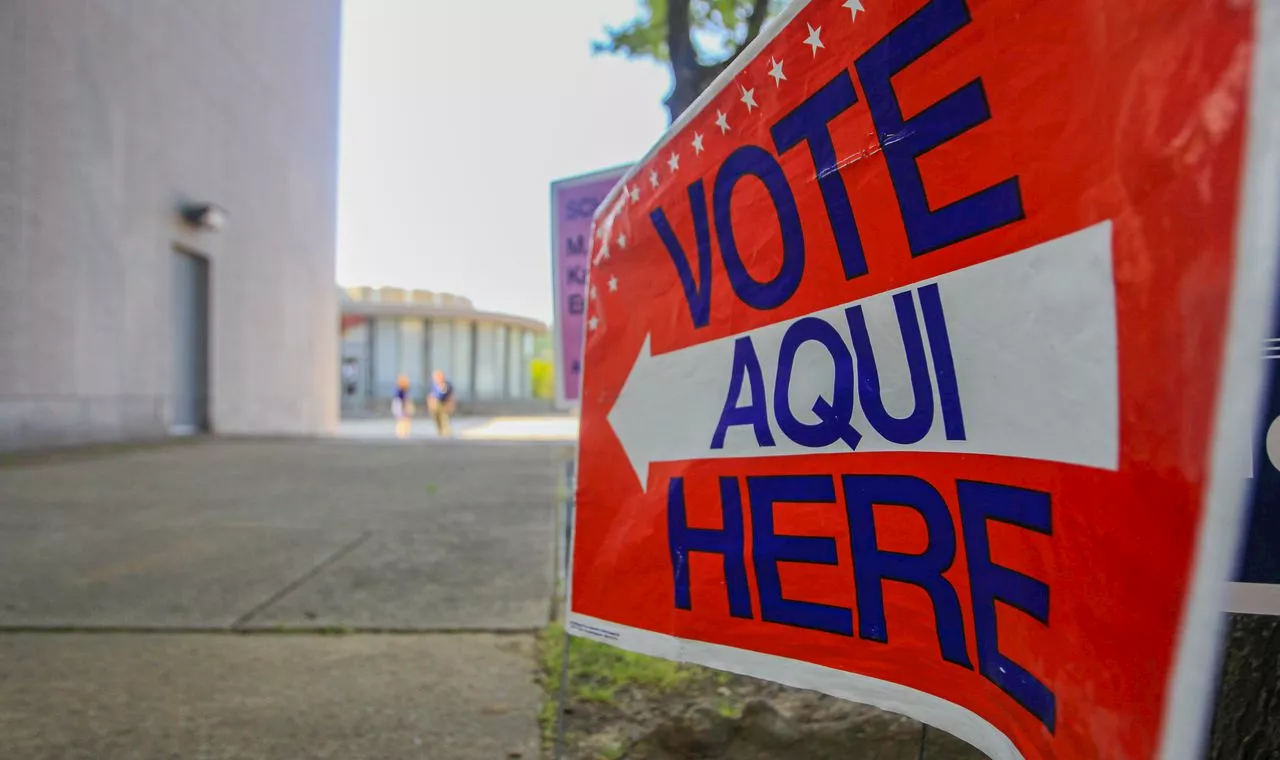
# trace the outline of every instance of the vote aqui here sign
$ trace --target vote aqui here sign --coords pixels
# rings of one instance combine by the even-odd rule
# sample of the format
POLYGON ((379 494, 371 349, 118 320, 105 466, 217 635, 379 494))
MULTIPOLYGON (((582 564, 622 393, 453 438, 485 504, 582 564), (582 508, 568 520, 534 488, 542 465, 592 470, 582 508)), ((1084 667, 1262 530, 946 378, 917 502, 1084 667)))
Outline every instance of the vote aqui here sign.
POLYGON ((1230 0, 1132 0, 1116 3, 1048 3, 1029 0, 816 0, 793 3, 615 187, 596 215, 591 235, 569 631, 631 649, 762 677, 896 710, 950 732, 997 758, 1197 758, 1214 684, 1220 610, 1236 556, 1276 275, 1280 126, 1277 4, 1230 0))

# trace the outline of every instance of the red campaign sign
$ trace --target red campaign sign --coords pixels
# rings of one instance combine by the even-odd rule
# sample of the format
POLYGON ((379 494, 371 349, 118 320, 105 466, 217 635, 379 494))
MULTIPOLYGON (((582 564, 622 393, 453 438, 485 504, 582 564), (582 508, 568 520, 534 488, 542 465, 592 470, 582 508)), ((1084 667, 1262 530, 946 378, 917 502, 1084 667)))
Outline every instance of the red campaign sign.
POLYGON ((1121 3, 1051 3, 1022 0, 817 0, 793 4, 613 190, 593 225, 569 630, 640 651, 774 679, 903 712, 953 733, 996 758, 1196 757, 1212 688, 1222 584, 1233 560, 1260 378, 1258 357, 1276 279, 1277 5, 1235 0, 1133 0, 1121 3))

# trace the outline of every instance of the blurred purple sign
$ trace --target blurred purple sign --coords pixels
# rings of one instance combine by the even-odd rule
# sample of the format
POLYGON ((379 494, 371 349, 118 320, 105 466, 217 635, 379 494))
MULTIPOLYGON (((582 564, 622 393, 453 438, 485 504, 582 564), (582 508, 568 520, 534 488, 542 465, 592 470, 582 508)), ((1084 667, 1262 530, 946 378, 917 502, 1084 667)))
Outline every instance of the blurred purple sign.
POLYGON ((556 181, 551 184, 553 294, 555 301, 553 334, 555 354, 556 403, 559 408, 572 408, 578 404, 581 382, 581 364, 585 317, 589 295, 586 285, 589 262, 591 224, 594 212, 630 166, 620 166, 556 181))

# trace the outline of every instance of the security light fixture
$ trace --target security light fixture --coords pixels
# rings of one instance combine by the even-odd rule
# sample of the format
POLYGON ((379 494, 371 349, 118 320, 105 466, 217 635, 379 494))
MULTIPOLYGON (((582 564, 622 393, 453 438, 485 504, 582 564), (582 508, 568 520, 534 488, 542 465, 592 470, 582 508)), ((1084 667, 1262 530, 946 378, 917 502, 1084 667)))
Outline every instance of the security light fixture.
POLYGON ((187 223, 195 227, 212 231, 219 231, 224 228, 228 220, 228 215, 225 209, 210 203, 184 204, 181 210, 182 216, 187 223))

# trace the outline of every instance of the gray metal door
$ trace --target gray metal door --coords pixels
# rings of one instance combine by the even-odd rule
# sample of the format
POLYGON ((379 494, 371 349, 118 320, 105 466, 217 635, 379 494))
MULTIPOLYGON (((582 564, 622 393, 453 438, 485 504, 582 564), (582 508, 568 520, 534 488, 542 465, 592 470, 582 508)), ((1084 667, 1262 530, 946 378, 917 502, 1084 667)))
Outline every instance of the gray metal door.
POLYGON ((209 267, 206 258, 175 250, 173 258, 172 281, 173 369, 173 404, 170 430, 176 434, 192 434, 208 428, 208 353, 209 267))

